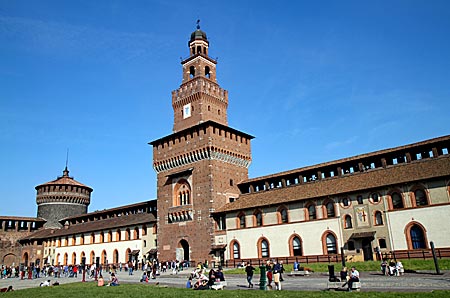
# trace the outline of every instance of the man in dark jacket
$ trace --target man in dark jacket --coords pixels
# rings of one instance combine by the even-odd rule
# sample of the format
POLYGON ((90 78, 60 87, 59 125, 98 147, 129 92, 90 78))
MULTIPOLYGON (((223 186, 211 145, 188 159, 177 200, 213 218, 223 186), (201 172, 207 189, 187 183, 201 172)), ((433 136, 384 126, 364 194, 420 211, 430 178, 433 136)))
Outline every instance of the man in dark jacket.
POLYGON ((255 270, 255 269, 251 264, 249 261, 245 269, 247 275, 248 287, 249 288, 253 288, 252 277, 253 279, 253 274, 255 270))

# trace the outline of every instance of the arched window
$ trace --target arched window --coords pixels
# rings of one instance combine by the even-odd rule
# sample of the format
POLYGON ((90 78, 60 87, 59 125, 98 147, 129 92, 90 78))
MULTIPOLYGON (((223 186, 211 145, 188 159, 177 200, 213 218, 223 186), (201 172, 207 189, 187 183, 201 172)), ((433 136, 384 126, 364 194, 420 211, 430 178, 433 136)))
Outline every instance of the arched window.
POLYGON ((410 236, 412 247, 412 249, 423 249, 427 248, 425 237, 425 234, 422 228, 419 226, 415 224, 410 229, 410 236))
POLYGON ((245 214, 244 213, 240 213, 238 216, 238 221, 239 225, 238 223, 239 228, 243 229, 244 228, 246 227, 245 216, 245 214))
POLYGON ((259 227, 263 225, 263 221, 262 212, 260 210, 256 210, 258 211, 255 211, 254 216, 255 226, 259 227))
POLYGON ((333 234, 329 233, 326 236, 326 253, 329 254, 337 254, 337 245, 336 238, 333 234))
POLYGON ((194 66, 190 66, 189 72, 190 78, 194 78, 195 76, 195 68, 194 66))
POLYGON ((108 231, 108 237, 107 241, 110 242, 112 242, 112 231, 108 231))
POLYGON ((400 209, 404 208, 403 200, 401 195, 397 192, 395 192, 391 194, 392 206, 393 209, 400 209))
POLYGON ((173 199, 173 206, 177 206, 188 205, 192 204, 191 199, 191 189, 190 185, 187 180, 183 179, 181 179, 176 184, 174 193, 175 195, 173 199))
POLYGON ((131 249, 129 248, 127 248, 125 252, 125 255, 126 261, 131 261, 132 258, 131 253, 131 249))
POLYGON ((113 263, 116 264, 119 262, 119 254, 117 249, 115 249, 113 253, 113 263))
POLYGON ((369 200, 370 202, 375 204, 379 203, 381 199, 380 195, 376 192, 375 192, 371 194, 369 200))
POLYGON ((344 227, 345 229, 349 229, 353 227, 352 224, 352 217, 349 215, 345 215, 345 220, 344 227))
POLYGON ((95 252, 93 251, 91 251, 90 256, 90 264, 95 264, 95 252))
POLYGON ((330 201, 331 202, 326 203, 325 207, 326 207, 327 214, 327 218, 330 218, 335 217, 335 212, 334 203, 330 201))
POLYGON ((345 207, 349 207, 350 206, 350 202, 349 198, 345 197, 346 198, 343 198, 341 202, 343 203, 341 204, 345 207))
POLYGON ((291 239, 292 254, 290 255, 295 256, 301 256, 303 255, 302 250, 302 242, 300 238, 301 237, 295 236, 291 239))
POLYGON ((263 259, 264 258, 270 257, 270 253, 269 244, 267 240, 266 239, 262 239, 259 241, 259 245, 260 255, 263 259))
MULTIPOLYGON (((72 244, 73 246, 76 245, 76 237, 74 234, 72 237, 72 244)), ((73 264, 75 264, 74 262, 73 264)))
POLYGON ((76 254, 77 253, 73 252, 72 257, 71 265, 72 263, 72 265, 76 265, 76 254))
POLYGON ((383 221, 382 214, 380 211, 375 211, 375 225, 383 225, 383 221))
POLYGON ((100 243, 104 243, 104 235, 103 231, 101 232, 100 233, 100 243))
POLYGON ((92 244, 95 243, 95 234, 93 233, 91 233, 90 240, 91 245, 92 244))
POLYGON ((82 259, 85 258, 85 254, 83 250, 80 255, 80 262, 78 263, 82 264, 83 263, 82 259))
POLYGON ((80 240, 80 244, 83 245, 85 241, 85 238, 84 234, 81 234, 80 240))
POLYGON ((132 238, 136 240, 140 238, 139 235, 139 229, 137 226, 134 230, 133 236, 135 236, 132 238))
POLYGON ((130 240, 130 230, 131 229, 127 228, 125 234, 125 240, 130 240))
POLYGON ((416 189, 414 193, 415 198, 416 206, 424 206, 428 205, 428 202, 426 194, 424 190, 422 189, 416 189))
POLYGON ((316 219, 316 206, 314 204, 310 204, 307 208, 308 214, 308 218, 309 220, 313 220, 316 219))
POLYGON ((235 259, 240 259, 240 246, 238 242, 236 241, 234 241, 231 246, 232 246, 233 250, 232 258, 235 259))
POLYGON ((121 231, 122 230, 118 229, 116 231, 116 241, 121 241, 121 231))
POLYGON ((288 212, 286 208, 285 207, 281 207, 283 208, 280 208, 278 212, 279 218, 279 223, 288 223, 289 221, 288 216, 288 212))
POLYGON ((144 224, 142 227, 142 236, 146 236, 147 234, 147 226, 144 224))
POLYGON ((63 263, 64 265, 68 265, 68 255, 66 252, 64 255, 64 259, 63 263))
POLYGON ((107 258, 107 254, 105 250, 102 251, 101 259, 101 263, 105 265, 108 263, 107 258))

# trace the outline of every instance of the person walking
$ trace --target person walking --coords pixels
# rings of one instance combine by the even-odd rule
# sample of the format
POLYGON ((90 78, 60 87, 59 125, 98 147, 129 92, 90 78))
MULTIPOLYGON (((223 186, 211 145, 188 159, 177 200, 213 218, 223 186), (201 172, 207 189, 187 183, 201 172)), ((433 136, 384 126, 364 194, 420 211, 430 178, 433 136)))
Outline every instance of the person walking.
POLYGON ((253 288, 253 285, 252 280, 255 269, 251 264, 251 262, 249 262, 245 268, 246 274, 247 276, 248 288, 253 288))

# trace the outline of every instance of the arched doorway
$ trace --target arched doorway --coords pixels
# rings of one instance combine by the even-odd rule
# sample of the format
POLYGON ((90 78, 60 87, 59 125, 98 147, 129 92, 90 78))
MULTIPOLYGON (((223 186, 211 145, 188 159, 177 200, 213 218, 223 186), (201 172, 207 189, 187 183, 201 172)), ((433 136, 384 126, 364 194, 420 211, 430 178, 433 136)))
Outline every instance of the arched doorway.
POLYGON ((184 261, 190 261, 190 253, 189 246, 188 242, 184 239, 183 239, 179 242, 178 247, 177 249, 176 247, 176 259, 180 261, 186 260, 184 261))
POLYGON ((28 266, 28 261, 29 257, 27 252, 26 251, 23 255, 23 256, 22 260, 25 266, 28 266))

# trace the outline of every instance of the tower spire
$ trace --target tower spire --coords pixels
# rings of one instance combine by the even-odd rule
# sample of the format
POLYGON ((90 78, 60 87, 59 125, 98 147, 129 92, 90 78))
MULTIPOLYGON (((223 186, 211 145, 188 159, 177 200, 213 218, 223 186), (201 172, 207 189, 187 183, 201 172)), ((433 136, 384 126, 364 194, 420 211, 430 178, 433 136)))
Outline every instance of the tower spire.
POLYGON ((68 164, 69 152, 69 148, 67 148, 66 157, 65 169, 64 169, 63 173, 63 177, 68 177, 69 175, 68 164))

